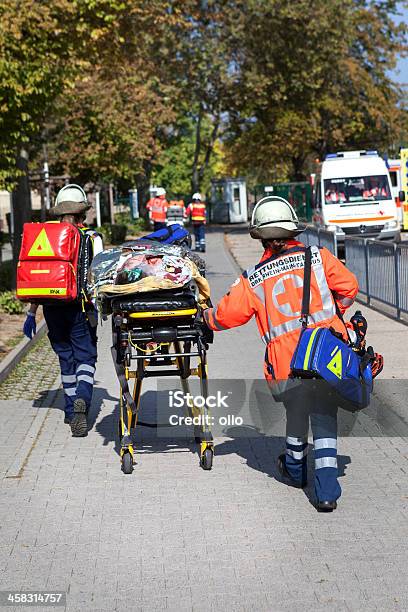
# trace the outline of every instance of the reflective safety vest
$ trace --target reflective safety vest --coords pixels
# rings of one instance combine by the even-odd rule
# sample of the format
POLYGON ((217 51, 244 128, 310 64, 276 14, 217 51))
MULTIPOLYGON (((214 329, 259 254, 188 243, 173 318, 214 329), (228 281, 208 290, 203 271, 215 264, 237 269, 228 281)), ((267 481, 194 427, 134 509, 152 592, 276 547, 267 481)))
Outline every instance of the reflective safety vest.
MULTIPOLYGON (((275 256, 268 248, 260 263, 242 274, 235 282, 216 307, 204 311, 205 320, 210 328, 216 331, 232 328, 243 324, 255 315, 261 337, 266 346, 264 374, 268 378, 283 380, 288 378, 290 371, 290 363, 300 335, 301 327, 301 303, 302 305, 305 248, 299 241, 288 241, 286 250, 275 256)), ((332 327, 347 339, 344 324, 336 313, 336 306, 342 314, 353 303, 358 291, 358 284, 354 275, 333 255, 325 248, 312 247, 312 265, 309 327, 332 327)))
POLYGON ((193 202, 188 205, 186 211, 186 215, 191 215, 191 221, 194 223, 206 223, 206 207, 205 203, 201 202, 193 202))
POLYGON ((169 203, 169 207, 179 207, 184 209, 184 201, 182 200, 171 200, 169 203))
POLYGON ((158 222, 166 222, 166 215, 169 205, 166 199, 160 197, 156 197, 149 200, 145 208, 151 213, 151 220, 158 222))

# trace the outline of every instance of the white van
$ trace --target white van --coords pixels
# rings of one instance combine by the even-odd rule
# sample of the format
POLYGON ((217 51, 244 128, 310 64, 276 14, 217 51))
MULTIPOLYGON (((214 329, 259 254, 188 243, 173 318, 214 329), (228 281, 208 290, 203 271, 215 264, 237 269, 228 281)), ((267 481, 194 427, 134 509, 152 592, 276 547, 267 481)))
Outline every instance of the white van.
POLYGON ((392 192, 389 173, 385 161, 378 155, 377 151, 351 151, 328 154, 321 165, 320 172, 316 174, 313 203, 313 222, 319 226, 336 233, 338 242, 344 242, 345 236, 356 235, 387 240, 400 240, 400 231, 396 204, 392 192))

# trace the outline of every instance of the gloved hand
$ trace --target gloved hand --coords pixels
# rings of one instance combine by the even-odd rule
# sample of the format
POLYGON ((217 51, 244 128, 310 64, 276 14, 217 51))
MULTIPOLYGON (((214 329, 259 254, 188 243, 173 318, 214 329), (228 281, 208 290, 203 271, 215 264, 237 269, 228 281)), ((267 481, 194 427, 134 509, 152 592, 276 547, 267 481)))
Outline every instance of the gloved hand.
POLYGON ((213 330, 210 329, 206 323, 205 319, 204 317, 200 324, 201 331, 203 340, 207 344, 212 344, 214 341, 214 334, 213 330))
POLYGON ((35 314, 28 311, 27 315, 23 328, 24 335, 28 337, 30 340, 36 333, 36 321, 35 314))
POLYGON ((374 379, 379 374, 380 374, 383 369, 384 362, 383 357, 380 353, 375 353, 375 358, 373 361, 371 366, 372 370, 372 375, 374 379))

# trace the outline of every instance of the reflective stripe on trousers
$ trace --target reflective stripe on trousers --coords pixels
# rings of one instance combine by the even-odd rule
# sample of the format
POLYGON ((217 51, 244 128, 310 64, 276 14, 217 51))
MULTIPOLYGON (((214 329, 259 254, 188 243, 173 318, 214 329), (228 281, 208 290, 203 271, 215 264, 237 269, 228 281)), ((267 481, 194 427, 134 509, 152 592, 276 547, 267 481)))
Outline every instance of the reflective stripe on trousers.
POLYGON ((293 479, 298 482, 306 480, 307 466, 307 437, 310 423, 313 435, 315 468, 314 475, 316 497, 320 501, 335 501, 341 496, 341 488, 338 482, 337 449, 337 405, 330 403, 325 385, 318 387, 311 381, 304 381, 285 402, 287 421, 286 456, 285 455, 286 466, 293 479))
POLYGON ((96 330, 92 329, 87 321, 86 314, 82 312, 81 304, 75 304, 60 305, 44 305, 43 310, 49 331, 48 335, 53 349, 58 356, 60 365, 62 386, 64 390, 65 406, 65 414, 72 417, 74 400, 78 397, 84 399, 88 407, 91 403, 95 365, 97 357, 96 342, 96 330))
POLYGON ((85 400, 88 408, 91 402, 93 390, 94 380, 95 367, 87 364, 79 364, 76 371, 77 379, 77 395, 85 400))
POLYGON ((311 414, 311 425, 313 434, 314 448, 315 478, 315 488, 317 499, 321 501, 335 501, 341 496, 341 489, 338 479, 337 448, 337 408, 329 407, 327 409, 311 414))
POLYGON ((64 392, 68 401, 71 400, 71 404, 77 395, 85 400, 88 406, 91 401, 94 382, 95 367, 85 364, 80 364, 76 370, 76 374, 62 374, 61 379, 64 392))
POLYGON ((197 223, 193 226, 195 238, 195 243, 196 249, 198 246, 205 247, 205 227, 204 223, 197 223))
POLYGON ((286 453, 294 459, 299 461, 306 460, 308 449, 308 444, 307 437, 295 437, 287 436, 286 441, 286 453))
POLYGON ((337 438, 314 438, 315 462, 315 470, 318 470, 326 468, 333 468, 337 469, 337 438))
POLYGON ((287 469, 294 480, 299 483, 307 481, 307 462, 308 442, 307 435, 298 437, 296 436, 286 436, 286 454, 285 461, 287 469))

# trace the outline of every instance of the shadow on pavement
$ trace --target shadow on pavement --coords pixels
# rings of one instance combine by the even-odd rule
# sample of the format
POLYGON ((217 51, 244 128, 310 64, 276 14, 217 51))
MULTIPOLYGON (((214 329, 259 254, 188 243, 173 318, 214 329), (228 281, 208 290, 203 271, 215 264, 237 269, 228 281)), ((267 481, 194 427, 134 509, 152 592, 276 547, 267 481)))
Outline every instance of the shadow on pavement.
POLYGON ((116 402, 118 401, 117 397, 111 396, 108 391, 104 388, 95 386, 93 392, 92 403, 89 411, 88 418, 88 430, 93 428, 101 411, 102 405, 105 400, 116 402))
MULTIPOLYGON (((248 467, 261 472, 287 486, 292 486, 282 481, 277 465, 277 460, 279 456, 285 449, 285 438, 280 436, 268 436, 261 433, 254 427, 231 427, 223 432, 225 436, 232 439, 215 445, 215 457, 232 454, 236 454, 245 460, 248 467)), ((310 503, 314 505, 316 500, 314 490, 314 471, 312 467, 313 447, 309 444, 308 477, 308 484, 304 492, 310 503)), ((340 478, 345 476, 347 467, 351 462, 350 456, 344 455, 338 455, 338 475, 340 478)))
MULTIPOLYGON (((135 448, 137 458, 138 452, 149 453, 180 452, 185 452, 198 453, 198 444, 194 442, 192 438, 186 437, 179 438, 160 435, 160 430, 163 426, 167 431, 169 427, 168 423, 157 424, 157 391, 146 391, 141 397, 138 423, 136 429, 132 431, 132 438, 135 448)), ((103 438, 103 445, 106 446, 111 442, 115 442, 115 452, 119 455, 120 449, 118 428, 119 418, 119 402, 116 402, 113 412, 105 417, 97 423, 95 429, 103 438)))
MULTIPOLYGON (((117 402, 117 397, 112 397, 105 388, 94 386, 92 401, 88 416, 88 431, 91 430, 94 426, 100 413, 104 400, 108 400, 113 402, 117 402)), ((41 391, 33 402, 33 407, 47 407, 64 412, 64 393, 62 388, 54 390, 41 391)))
POLYGON ((64 398, 62 389, 52 389, 39 392, 37 396, 33 401, 33 407, 50 407, 62 411, 64 410, 64 398))

